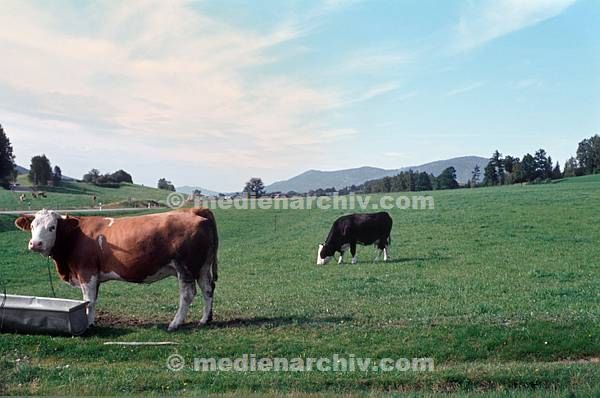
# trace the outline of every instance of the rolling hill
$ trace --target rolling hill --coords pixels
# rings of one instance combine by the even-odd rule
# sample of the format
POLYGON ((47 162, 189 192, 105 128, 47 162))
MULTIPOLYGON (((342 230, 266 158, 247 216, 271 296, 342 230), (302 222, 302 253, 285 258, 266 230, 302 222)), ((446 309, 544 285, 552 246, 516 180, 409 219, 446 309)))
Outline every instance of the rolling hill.
POLYGON ((475 166, 479 165, 482 170, 488 162, 487 158, 475 156, 467 156, 432 162, 421 165, 401 168, 399 169, 384 169, 372 167, 363 167, 350 169, 331 171, 310 170, 284 181, 279 181, 267 186, 266 188, 268 192, 286 192, 290 191, 303 192, 307 192, 312 189, 335 187, 339 189, 348 186, 355 185, 359 185, 369 180, 396 175, 402 171, 406 171, 410 169, 417 171, 430 173, 436 175, 440 174, 446 168, 452 166, 456 168, 459 183, 464 184, 471 178, 471 174, 475 166))
POLYGON ((180 193, 188 194, 192 194, 195 190, 199 190, 201 191, 203 195, 212 196, 216 196, 220 193, 202 187, 196 186, 189 186, 185 185, 187 186, 176 187, 176 191, 180 193))
MULTIPOLYGON (((59 187, 44 187, 38 190, 46 191, 47 197, 35 199, 26 191, 27 200, 22 202, 18 199, 22 191, 16 192, 0 189, 0 211, 28 210, 31 203, 31 211, 43 208, 61 209, 90 208, 94 203, 92 197, 96 196, 96 204, 101 203, 106 206, 113 205, 120 207, 136 207, 141 203, 153 202, 165 203, 169 192, 155 188, 140 185, 123 183, 117 188, 103 187, 81 182, 63 181, 59 187)), ((26 183, 26 176, 21 176, 21 180, 26 183)))

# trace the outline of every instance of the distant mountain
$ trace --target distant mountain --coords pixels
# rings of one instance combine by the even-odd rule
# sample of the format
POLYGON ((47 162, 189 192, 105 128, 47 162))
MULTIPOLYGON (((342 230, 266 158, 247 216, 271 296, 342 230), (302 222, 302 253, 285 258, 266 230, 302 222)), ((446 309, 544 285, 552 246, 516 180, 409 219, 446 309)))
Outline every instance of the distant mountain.
POLYGON ((209 190, 201 187, 193 186, 183 186, 175 188, 178 193, 191 194, 196 190, 200 190, 201 191, 203 195, 212 196, 217 196, 219 193, 215 191, 209 190))
POLYGON ((267 192, 283 192, 294 191, 303 193, 320 188, 325 188, 334 187, 338 189, 348 186, 355 185, 359 185, 369 180, 396 175, 402 171, 407 171, 411 169, 415 171, 426 172, 437 176, 446 168, 452 166, 457 170, 457 178, 460 184, 464 184, 471 178, 471 174, 475 166, 479 165, 482 171, 490 159, 474 156, 467 156, 437 161, 417 166, 406 167, 398 169, 384 169, 372 167, 364 167, 333 171, 328 171, 310 170, 288 180, 276 182, 266 187, 267 192))

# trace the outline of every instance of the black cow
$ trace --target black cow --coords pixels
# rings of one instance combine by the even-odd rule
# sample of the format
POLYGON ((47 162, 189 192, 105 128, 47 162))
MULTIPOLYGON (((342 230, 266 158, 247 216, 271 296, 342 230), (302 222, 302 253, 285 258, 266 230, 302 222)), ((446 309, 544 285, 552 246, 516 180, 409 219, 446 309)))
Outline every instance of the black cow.
POLYGON ((352 264, 357 263, 356 254, 356 247, 357 243, 363 245, 376 244, 380 251, 376 260, 383 251, 384 261, 389 260, 389 246, 391 242, 390 234, 393 222, 391 216, 386 212, 378 212, 380 213, 362 214, 352 214, 338 218, 334 223, 324 244, 319 245, 317 259, 317 265, 323 265, 330 261, 336 252, 340 252, 339 264, 343 263, 343 256, 345 251, 349 248, 352 255, 352 264))

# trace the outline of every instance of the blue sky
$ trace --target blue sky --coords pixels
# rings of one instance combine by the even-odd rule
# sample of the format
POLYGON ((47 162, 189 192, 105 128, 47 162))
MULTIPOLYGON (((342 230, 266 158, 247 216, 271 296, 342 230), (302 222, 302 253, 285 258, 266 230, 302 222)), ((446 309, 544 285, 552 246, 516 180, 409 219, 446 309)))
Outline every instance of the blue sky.
POLYGON ((330 0, 326 1, 130 1, 124 2, 4 1, 0 21, 0 121, 13 143, 18 163, 27 166, 32 155, 44 153, 68 175, 79 177, 93 166, 107 172, 122 168, 132 173, 136 181, 152 186, 162 176, 179 185, 198 185, 221 191, 239 190, 250 176, 260 176, 268 183, 311 169, 339 169, 365 165, 395 168, 463 155, 489 156, 493 150, 519 156, 543 147, 561 164, 575 152, 578 141, 600 131, 600 3, 593 0, 387 1, 330 0))

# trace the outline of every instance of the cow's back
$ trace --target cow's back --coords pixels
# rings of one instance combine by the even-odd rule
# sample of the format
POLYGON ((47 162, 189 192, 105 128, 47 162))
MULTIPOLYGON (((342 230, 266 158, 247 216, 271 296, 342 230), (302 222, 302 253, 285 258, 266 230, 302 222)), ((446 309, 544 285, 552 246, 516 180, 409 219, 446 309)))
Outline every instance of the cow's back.
MULTIPOLYGON (((83 217, 80 226, 85 241, 82 246, 95 248, 99 271, 103 273, 114 273, 124 280, 135 281, 144 281, 148 276, 157 274, 162 269, 174 263, 185 267, 185 271, 192 277, 197 277, 198 271, 208 256, 212 253, 213 245, 219 243, 216 234, 216 223, 209 209, 190 209, 149 215, 117 218, 83 217)), ((90 250, 84 250, 89 254, 90 250)))
POLYGON ((344 222, 349 222, 349 233, 358 242, 364 244, 371 244, 380 239, 388 238, 390 234, 392 226, 392 220, 387 212, 381 212, 377 213, 355 214, 354 217, 350 217, 344 222))

